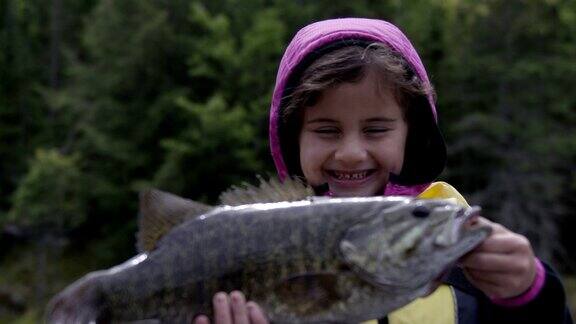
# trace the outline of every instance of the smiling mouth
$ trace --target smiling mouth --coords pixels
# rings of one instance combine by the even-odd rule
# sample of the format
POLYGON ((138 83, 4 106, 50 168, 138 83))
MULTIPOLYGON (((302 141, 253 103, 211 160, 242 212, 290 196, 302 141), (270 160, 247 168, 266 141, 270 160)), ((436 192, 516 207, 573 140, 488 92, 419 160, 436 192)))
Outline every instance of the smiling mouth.
POLYGON ((342 181, 359 181, 363 180, 367 178, 375 172, 375 170, 371 169, 370 170, 354 171, 344 171, 330 170, 326 170, 329 175, 337 180, 342 181))

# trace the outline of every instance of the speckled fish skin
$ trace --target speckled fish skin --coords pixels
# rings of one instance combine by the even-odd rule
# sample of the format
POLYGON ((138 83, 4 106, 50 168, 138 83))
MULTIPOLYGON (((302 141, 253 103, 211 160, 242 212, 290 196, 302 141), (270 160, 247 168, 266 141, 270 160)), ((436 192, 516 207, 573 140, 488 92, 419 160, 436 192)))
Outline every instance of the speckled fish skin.
POLYGON ((435 279, 460 257, 478 245, 490 233, 488 228, 463 226, 464 221, 478 214, 478 208, 465 208, 447 200, 420 200, 402 197, 334 198, 314 198, 300 201, 245 205, 234 207, 219 207, 202 216, 189 219, 166 234, 153 251, 140 254, 123 264, 113 268, 88 274, 55 297, 48 308, 48 323, 79 323, 136 320, 154 318, 167 323, 189 323, 200 313, 211 315, 211 298, 216 291, 242 290, 248 298, 260 304, 273 323, 354 323, 383 316, 434 289, 435 279))

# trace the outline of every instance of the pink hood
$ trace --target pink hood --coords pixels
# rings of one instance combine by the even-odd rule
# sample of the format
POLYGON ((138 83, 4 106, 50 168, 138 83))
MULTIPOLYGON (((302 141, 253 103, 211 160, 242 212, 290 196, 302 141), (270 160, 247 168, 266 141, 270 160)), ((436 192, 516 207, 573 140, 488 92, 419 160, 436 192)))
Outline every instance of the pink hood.
MULTIPOLYGON (((280 113, 287 84, 292 74, 305 59, 319 49, 343 39, 350 39, 384 43, 402 55, 411 66, 413 71, 425 84, 429 85, 429 80, 422 62, 413 46, 404 34, 395 26, 385 21, 359 18, 345 18, 321 21, 311 24, 303 28, 296 34, 287 48, 280 63, 270 109, 270 145, 271 151, 279 177, 283 179, 288 176, 288 170, 282 153, 279 132, 280 113)), ((426 142, 432 141, 433 147, 425 149, 433 153, 426 152, 426 158, 433 160, 432 164, 436 165, 430 175, 421 180, 411 181, 407 183, 396 183, 391 179, 384 191, 384 195, 416 195, 423 191, 436 176, 442 171, 445 161, 445 146, 435 122, 437 117, 433 96, 430 92, 424 105, 428 113, 424 113, 434 126, 424 138, 426 142)), ((415 160, 423 157, 414 158, 412 153, 404 158, 415 160)))

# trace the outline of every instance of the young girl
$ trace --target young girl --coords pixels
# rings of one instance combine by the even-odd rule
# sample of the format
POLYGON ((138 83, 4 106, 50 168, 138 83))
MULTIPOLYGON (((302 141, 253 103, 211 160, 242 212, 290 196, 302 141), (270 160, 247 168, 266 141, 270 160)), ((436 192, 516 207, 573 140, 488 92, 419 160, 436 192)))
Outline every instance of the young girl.
MULTIPOLYGON (((444 168, 446 157, 445 143, 437 126, 433 91, 420 58, 406 36, 392 24, 379 20, 349 18, 317 22, 300 30, 287 48, 280 64, 270 112, 270 141, 272 154, 280 177, 303 176, 319 195, 342 196, 402 195, 428 197, 461 197, 452 187, 443 183, 432 183, 444 168)), ((477 248, 462 259, 458 267, 454 268, 435 292, 390 314, 378 322, 399 323, 529 323, 533 322, 571 323, 561 282, 553 270, 534 257, 530 243, 526 238, 481 217, 478 221, 492 226, 492 234, 477 248)), ((266 316, 254 302, 246 302, 241 292, 217 293, 214 298, 215 323, 266 323, 266 316)), ((198 316, 195 323, 208 323, 206 316, 198 316)))

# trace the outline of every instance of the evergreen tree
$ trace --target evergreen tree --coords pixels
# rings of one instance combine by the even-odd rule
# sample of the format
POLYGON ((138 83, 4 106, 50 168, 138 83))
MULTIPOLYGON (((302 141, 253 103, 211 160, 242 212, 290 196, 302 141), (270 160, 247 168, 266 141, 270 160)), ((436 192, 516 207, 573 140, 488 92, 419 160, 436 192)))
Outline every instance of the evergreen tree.
POLYGON ((452 119, 445 123, 449 136, 451 161, 448 176, 457 184, 461 183, 474 202, 485 207, 485 215, 529 237, 541 258, 552 260, 552 253, 560 250, 559 241, 548 239, 559 235, 557 224, 570 213, 565 197, 574 197, 574 192, 570 185, 570 171, 574 166, 574 142, 576 138, 574 107, 576 98, 568 88, 571 80, 576 79, 576 69, 572 56, 567 50, 567 43, 574 43, 574 6, 563 2, 519 1, 506 1, 479 3, 469 1, 450 8, 451 28, 446 29, 445 59, 441 62, 444 76, 439 84, 440 104, 452 119))

